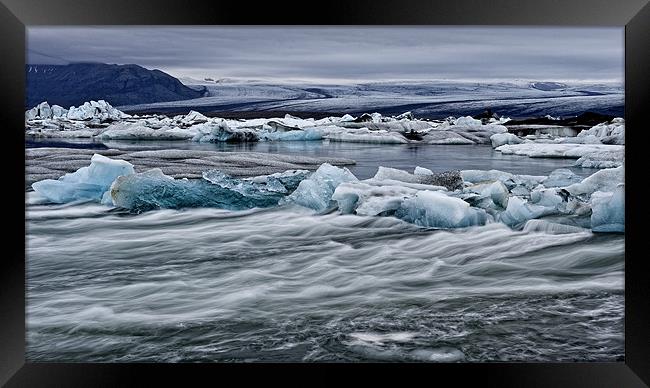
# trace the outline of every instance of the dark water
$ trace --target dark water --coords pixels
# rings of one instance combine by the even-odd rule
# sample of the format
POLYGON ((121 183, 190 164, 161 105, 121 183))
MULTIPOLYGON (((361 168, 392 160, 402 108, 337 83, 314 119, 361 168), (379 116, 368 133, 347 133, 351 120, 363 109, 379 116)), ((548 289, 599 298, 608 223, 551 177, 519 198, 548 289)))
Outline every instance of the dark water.
MULTIPOLYGON (((486 170, 495 169, 517 174, 546 175, 558 168, 567 168, 585 178, 598 170, 573 167, 574 159, 544 158, 532 158, 516 155, 505 155, 492 149, 490 145, 438 145, 416 144, 371 144, 321 141, 298 141, 243 143, 202 143, 179 141, 105 141, 101 142, 84 139, 76 139, 68 146, 77 148, 84 144, 96 149, 103 147, 122 149, 193 149, 232 152, 260 152, 317 157, 339 157, 353 159, 358 163, 348 168, 360 179, 366 179, 375 175, 378 165, 406 170, 412 172, 416 166, 426 167, 436 172, 453 170, 476 169, 486 170)), ((52 144, 49 139, 31 139, 29 146, 46 146, 67 147, 68 140, 52 144)))
POLYGON ((453 361, 616 361, 624 356, 623 317, 624 236, 618 235, 595 235, 589 232, 555 235, 512 231, 501 223, 455 231, 424 230, 396 219, 335 215, 317 216, 295 207, 239 212, 208 209, 154 211, 135 216, 119 214, 97 205, 48 206, 31 205, 28 212, 27 267, 28 278, 27 327, 27 359, 34 361, 453 361))
MULTIPOLYGON (((390 217, 315 215, 303 208, 287 207, 233 212, 215 209, 157 210, 134 216, 94 204, 40 205, 30 202, 27 213, 27 360, 34 361, 126 362, 131 361, 431 361, 435 362, 516 361, 617 361, 624 357, 624 236, 586 232, 563 234, 514 231, 501 224, 450 231, 426 230, 390 217)), ((374 175, 378 164, 410 170, 419 165, 437 171, 453 169, 495 169, 542 176, 573 161, 500 155, 487 146, 395 146, 342 143, 296 142, 238 145, 173 142, 174 147, 285 153, 315 156, 340 156, 358 160, 351 170, 362 179, 374 175)), ((110 142, 109 148, 146 147, 170 148, 169 142, 110 142)), ((587 176, 595 170, 574 169, 587 176)))

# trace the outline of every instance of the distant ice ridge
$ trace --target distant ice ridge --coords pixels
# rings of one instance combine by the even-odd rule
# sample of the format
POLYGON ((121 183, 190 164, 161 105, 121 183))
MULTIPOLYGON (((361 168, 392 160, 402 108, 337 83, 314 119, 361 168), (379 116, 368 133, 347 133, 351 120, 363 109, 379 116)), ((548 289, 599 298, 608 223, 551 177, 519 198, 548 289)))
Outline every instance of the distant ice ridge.
POLYGON ((359 180, 347 169, 324 163, 314 172, 295 170, 247 178, 235 178, 217 170, 204 171, 202 179, 174 179, 156 168, 135 174, 132 164, 125 161, 111 159, 95 154, 90 165, 56 180, 49 179, 33 183, 33 187, 37 194, 51 202, 62 203, 80 200, 90 200, 139 212, 162 208, 213 207, 234 210, 290 205, 305 207, 318 213, 333 212, 366 216, 391 216, 422 227, 450 229, 500 222, 516 229, 551 230, 562 233, 573 230, 590 229, 595 232, 624 232, 624 167, 600 170, 583 180, 567 169, 554 170, 549 176, 518 175, 496 170, 470 170, 436 173, 418 166, 413 173, 381 166, 372 178, 359 180), (533 219, 544 220, 544 224, 529 224, 533 219))
POLYGON ((26 135, 37 137, 72 138, 93 138, 119 140, 188 140, 200 142, 309 141, 326 139, 331 141, 388 144, 404 144, 412 142, 422 142, 430 144, 488 144, 493 134, 502 134, 507 131, 502 124, 510 120, 506 118, 496 119, 492 118, 484 122, 470 117, 450 118, 443 121, 418 120, 409 112, 390 117, 375 113, 354 117, 348 114, 341 117, 329 117, 317 120, 311 118, 303 119, 289 115, 282 118, 235 120, 207 116, 192 110, 188 114, 169 117, 161 115, 149 116, 131 116, 114 108, 104 101, 88 102, 79 107, 72 107, 67 110, 57 105, 50 107, 46 101, 25 112, 26 135))

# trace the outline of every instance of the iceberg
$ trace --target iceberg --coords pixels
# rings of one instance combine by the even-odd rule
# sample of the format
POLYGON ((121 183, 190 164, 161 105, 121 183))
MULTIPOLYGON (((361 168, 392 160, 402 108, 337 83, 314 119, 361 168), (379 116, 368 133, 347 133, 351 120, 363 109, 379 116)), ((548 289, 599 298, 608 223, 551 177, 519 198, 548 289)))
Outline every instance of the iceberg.
POLYGON ((248 196, 256 195, 261 192, 273 192, 283 194, 293 192, 302 180, 306 178, 311 173, 307 170, 291 170, 280 173, 273 174, 240 179, 232 177, 219 170, 211 170, 203 173, 203 179, 227 189, 235 191, 243 195, 248 196))
POLYGON ((25 120, 44 119, 49 119, 53 117, 53 112, 50 106, 47 102, 42 102, 30 110, 25 112, 25 120))
POLYGON ((405 171, 387 167, 379 166, 378 170, 373 179, 379 181, 395 181, 433 186, 445 187, 448 190, 455 190, 463 187, 463 180, 460 171, 448 171, 440 173, 435 173, 417 166, 415 174, 411 174, 405 171))
POLYGON ((602 192, 598 191, 592 194, 591 200, 592 210, 591 220, 592 230, 595 232, 625 232, 625 200, 624 185, 620 184, 613 192, 602 192))
POLYGON ((416 166, 414 170, 414 175, 434 175, 433 171, 432 171, 429 169, 418 166, 416 166))
POLYGON ((323 136, 323 137, 332 141, 347 142, 366 143, 389 144, 405 144, 409 142, 402 134, 395 132, 391 132, 383 130, 372 131, 367 128, 362 128, 358 129, 352 129, 336 131, 332 131, 323 136))
POLYGON ((576 197, 580 196, 590 198, 593 193, 597 191, 609 192, 613 192, 619 184, 624 182, 624 167, 616 167, 618 168, 606 169, 602 169, 586 178, 579 183, 575 183, 564 188, 571 194, 576 197))
POLYGON ((474 183, 489 182, 498 180, 504 184, 509 190, 513 190, 518 186, 523 186, 529 191, 538 185, 548 177, 544 176, 518 175, 498 170, 462 170, 460 173, 464 181, 474 183))
POLYGON ((573 158, 577 159, 593 152, 603 152, 603 151, 623 153, 624 149, 623 145, 589 144, 576 144, 538 143, 505 144, 494 149, 505 154, 512 154, 533 157, 564 158, 573 158))
POLYGON ((193 141, 202 142, 254 142, 259 141, 259 136, 256 130, 245 128, 230 128, 225 120, 221 119, 218 120, 196 125, 191 128, 195 134, 192 139, 193 141))
POLYGON ((128 209, 135 212, 141 212, 156 209, 174 209, 204 207, 211 207, 232 210, 240 210, 275 206, 285 195, 287 188, 280 189, 278 185, 247 182, 213 171, 206 173, 204 179, 175 179, 166 175, 158 167, 141 173, 118 177, 111 186, 110 195, 115 206, 128 209))
POLYGON ((67 117, 68 110, 58 105, 52 105, 51 109, 52 111, 52 117, 55 118, 63 118, 67 117))
POLYGON ((495 206, 499 208, 506 208, 508 203, 509 192, 506 186, 501 181, 497 180, 491 183, 482 183, 469 186, 465 188, 465 191, 479 194, 481 199, 485 198, 490 200, 490 203, 478 207, 491 207, 495 206))
POLYGON ((581 131, 577 136, 578 138, 591 137, 598 139, 599 142, 605 144, 610 144, 625 145, 625 122, 623 118, 616 118, 608 123, 602 123, 592 127, 591 129, 581 131))
POLYGON ((568 186, 575 183, 581 182, 582 178, 570 170, 566 169, 557 169, 552 171, 550 175, 544 180, 541 182, 544 186, 548 188, 557 187, 563 187, 568 186))
POLYGON ((597 151, 587 154, 581 157, 576 161, 574 165, 578 167, 589 168, 596 168, 600 169, 607 168, 614 168, 622 166, 624 162, 624 152, 597 151))
POLYGON ((341 183, 348 182, 356 182, 359 180, 346 168, 340 168, 324 163, 308 178, 301 181, 295 191, 288 196, 281 202, 286 203, 294 203, 314 210, 320 212, 327 210, 330 206, 332 196, 335 190, 341 183))
POLYGON ((475 142, 464 137, 459 134, 452 131, 446 130, 440 130, 436 129, 431 131, 423 137, 423 141, 429 144, 454 144, 458 145, 469 144, 475 144, 475 142))
POLYGON ((106 128, 107 129, 95 136, 99 138, 109 140, 136 140, 149 139, 172 140, 185 140, 190 139, 194 136, 191 132, 178 128, 171 128, 164 126, 159 129, 155 129, 138 124, 116 123, 106 128))
POLYGON ((310 129, 285 131, 265 132, 267 131, 260 132, 259 137, 260 140, 271 141, 308 141, 321 140, 323 136, 322 132, 316 128, 308 128, 310 129))
POLYGON ((337 202, 339 211, 344 214, 354 214, 367 216, 388 215, 392 215, 401 205, 404 200, 415 196, 419 190, 399 185, 376 185, 371 181, 362 181, 360 182, 347 182, 339 185, 332 196, 332 200, 337 202))
POLYGON ((511 227, 514 227, 527 221, 535 218, 554 213, 554 209, 548 208, 544 206, 536 205, 528 203, 527 201, 515 196, 509 198, 507 207, 505 211, 501 212, 497 218, 501 222, 511 227))
POLYGON ((420 191, 413 198, 409 198, 403 201, 401 205, 395 212, 395 217, 399 218, 405 221, 419 226, 435 228, 459 228, 485 224, 488 219, 488 214, 482 209, 471 208, 468 203, 460 199, 449 196, 440 192, 432 191, 420 191))
POLYGON ((453 119, 453 124, 457 126, 482 127, 481 126, 483 125, 481 120, 477 119, 472 118, 474 117, 468 116, 463 116, 465 117, 460 117, 454 120, 453 119))
POLYGON ((110 104, 103 100, 95 101, 86 102, 82 105, 78 107, 72 106, 68 111, 66 117, 71 120, 90 120, 95 119, 101 122, 110 121, 116 121, 130 116, 111 106, 110 104))
POLYGON ((511 133, 497 133, 489 137, 493 148, 495 148, 505 144, 518 144, 523 142, 524 140, 511 133))
POLYGON ((128 176, 134 174, 133 165, 126 161, 122 160, 114 160, 98 154, 92 156, 90 166, 82 167, 75 172, 64 175, 57 180, 49 179, 33 182, 32 187, 36 193, 55 203, 65 203, 80 200, 90 200, 101 201, 115 179, 120 176, 128 176))

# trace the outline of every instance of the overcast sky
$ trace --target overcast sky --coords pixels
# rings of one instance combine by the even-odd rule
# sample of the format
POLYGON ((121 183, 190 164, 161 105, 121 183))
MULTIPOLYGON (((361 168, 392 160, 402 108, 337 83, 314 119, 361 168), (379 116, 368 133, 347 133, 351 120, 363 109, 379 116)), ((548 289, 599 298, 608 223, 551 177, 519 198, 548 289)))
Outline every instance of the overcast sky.
POLYGON ((73 62, 94 62, 141 65, 149 69, 159 69, 177 77, 212 78, 231 78, 351 82, 369 80, 465 79, 476 80, 498 79, 555 80, 623 80, 624 32, 622 27, 606 28, 424 27, 165 27, 28 27, 28 64, 63 64, 73 62))

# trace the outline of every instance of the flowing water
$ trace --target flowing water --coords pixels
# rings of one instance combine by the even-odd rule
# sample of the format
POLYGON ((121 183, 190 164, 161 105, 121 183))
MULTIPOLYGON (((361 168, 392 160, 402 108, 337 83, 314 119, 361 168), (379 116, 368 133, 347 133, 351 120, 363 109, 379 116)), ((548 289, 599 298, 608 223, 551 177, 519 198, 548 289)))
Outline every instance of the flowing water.
MULTIPOLYGON (((47 205, 29 203, 27 210, 27 360, 34 361, 124 362, 135 361, 440 361, 614 361, 623 359, 624 275, 624 235, 585 232, 557 234, 513 230, 499 223, 451 231, 420 228, 391 217, 366 217, 336 214, 315 215, 309 210, 292 206, 236 211, 215 209, 157 210, 136 215, 90 203, 47 205)), ((346 147, 346 156, 362 162, 355 168, 380 165, 398 167, 411 163, 434 169, 446 167, 421 161, 443 158, 448 147, 432 147, 429 153, 420 148, 414 161, 412 149, 356 145, 356 153, 346 147)), ((454 168, 490 169, 507 162, 526 171, 507 171, 541 175, 553 171, 552 163, 569 165, 571 161, 507 158, 500 162, 484 147, 450 146, 455 152, 454 168)), ((312 152, 335 152, 325 146, 312 152)))

